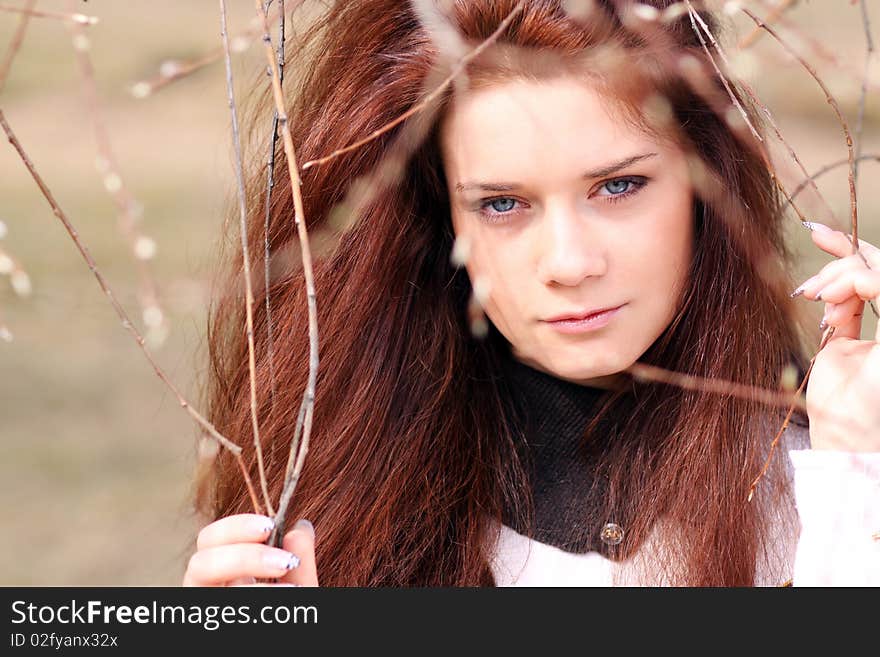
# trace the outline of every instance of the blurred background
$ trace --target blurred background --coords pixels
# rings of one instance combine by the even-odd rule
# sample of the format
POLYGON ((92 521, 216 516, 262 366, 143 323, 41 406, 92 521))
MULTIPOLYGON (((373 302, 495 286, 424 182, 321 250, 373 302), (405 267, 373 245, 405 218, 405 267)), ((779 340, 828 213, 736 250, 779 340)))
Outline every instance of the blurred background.
MULTIPOLYGON (((7 273, 0 276, 0 524, 3 528, 0 585, 177 585, 180 581, 199 526, 189 503, 199 433, 120 322, 79 252, 5 139, 0 150, 0 261, 5 253, 7 273)), ((67 24, 57 18, 32 17, 0 97, 0 108, 134 323, 148 335, 157 361, 188 400, 196 402, 206 363, 204 321, 215 252, 227 207, 235 198, 230 123, 222 58, 142 98, 145 82, 213 52, 221 43, 217 0, 91 0, 75 3, 78 11, 101 20, 86 28, 104 127, 118 165, 115 179, 98 160, 93 118, 67 24), (150 267, 162 315, 139 305, 139 260, 118 226, 118 211, 111 194, 120 190, 135 198, 139 256, 150 267)), ((816 82, 766 34, 739 55, 736 43, 752 32, 752 23, 741 17, 728 18, 724 41, 737 72, 745 77, 774 114, 780 129, 810 173, 848 157, 842 130, 816 82)), ((848 0, 802 0, 791 4, 779 29, 810 62, 834 94, 854 131, 867 48, 859 3, 848 0)), ((849 226, 849 195, 845 167, 839 167, 816 181, 835 216, 808 190, 797 198, 811 218, 840 227, 849 226)), ((880 167, 875 159, 860 165, 860 236, 880 245, 880 167)), ((880 156, 880 57, 874 52, 863 133, 863 155, 880 156)), ((241 40, 233 57, 237 88, 245 93, 264 71, 263 52, 241 40)), ((798 275, 805 279, 831 259, 813 247, 806 232, 793 220, 789 238, 798 256, 798 275)), ((250 28, 255 9, 252 0, 229 0, 229 33, 234 37, 250 28)), ((5 57, 21 15, 0 10, 0 57, 5 57)), ((778 168, 789 190, 802 180, 781 146, 774 146, 778 168)), ((38 10, 66 12, 70 4, 63 0, 39 0, 38 10)), ((875 26, 880 25, 880 0, 870 0, 866 6, 875 26)), ((764 17, 775 3, 744 3, 764 17)), ((869 313, 863 336, 873 335, 876 319, 869 313)), ((25 6, 25 0, 0 4, 25 6)))

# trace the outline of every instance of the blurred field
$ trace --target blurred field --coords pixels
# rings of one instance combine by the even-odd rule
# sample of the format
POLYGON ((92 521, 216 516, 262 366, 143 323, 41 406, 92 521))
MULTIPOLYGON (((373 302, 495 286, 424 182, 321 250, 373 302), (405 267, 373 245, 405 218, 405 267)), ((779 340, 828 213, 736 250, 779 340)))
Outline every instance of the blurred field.
MULTIPOLYGON (((6 277, 0 278, 0 317, 15 336, 11 343, 0 342, 0 495, 4 501, 0 517, 3 534, 0 585, 173 585, 179 583, 197 529, 188 498, 194 459, 196 428, 156 376, 112 310, 78 252, 6 141, 0 149, 0 218, 9 229, 0 246, 18 259, 32 278, 33 294, 23 300, 13 294, 6 277)), ((107 126, 127 187, 144 206, 144 231, 159 243, 153 266, 173 330, 156 357, 187 397, 195 399, 204 365, 204 312, 213 251, 227 202, 233 195, 229 123, 222 61, 141 101, 127 93, 132 82, 154 75, 164 60, 194 58, 220 44, 216 0, 91 0, 79 9, 102 18, 89 32, 107 126)), ((134 261, 116 227, 116 211, 95 168, 95 145, 67 30, 58 20, 33 19, 0 102, 8 120, 132 317, 139 321, 134 261)), ((748 64, 752 83, 774 113, 781 128, 809 171, 847 156, 842 132, 814 81, 764 35, 756 46, 757 64, 748 64)), ((801 2, 789 16, 822 41, 854 73, 862 70, 865 48, 858 8, 843 0, 801 2)), ((863 164, 860 179, 860 234, 880 244, 880 167, 874 162, 863 164)), ((859 80, 811 56, 854 127, 859 80)), ((849 220, 845 167, 818 180, 841 223, 849 220)), ((794 224, 790 235, 802 257, 800 271, 805 277, 830 259, 814 250, 803 230, 794 224)), ((876 88, 868 98, 864 153, 880 153, 880 107, 876 88)), ((256 49, 236 58, 237 82, 248 83, 263 63, 256 49)), ((230 32, 241 31, 253 14, 252 1, 230 2, 230 32)), ((0 53, 4 52, 19 18, 0 13, 0 53)), ((820 221, 830 221, 826 211, 805 192, 800 198, 820 221)), ((777 158, 790 189, 798 178, 782 156, 777 158)), ((64 11, 67 2, 43 0, 38 7, 64 11)), ((875 26, 880 25, 880 1, 869 2, 875 26)), ((880 63, 875 56, 871 81, 880 85, 880 63)), ((738 19, 733 26, 741 35, 750 29, 738 19)))

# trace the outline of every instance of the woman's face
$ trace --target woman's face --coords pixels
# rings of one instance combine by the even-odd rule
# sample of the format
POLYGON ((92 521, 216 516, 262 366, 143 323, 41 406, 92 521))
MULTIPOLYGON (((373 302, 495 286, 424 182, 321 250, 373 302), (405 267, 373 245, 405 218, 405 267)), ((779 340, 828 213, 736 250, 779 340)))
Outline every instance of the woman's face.
POLYGON ((632 126, 588 84, 570 77, 538 82, 514 80, 471 91, 457 98, 441 129, 441 144, 456 237, 470 244, 466 268, 475 287, 489 286, 483 305, 488 318, 510 343, 515 357, 537 369, 583 384, 607 386, 607 378, 633 364, 668 326, 676 311, 692 258, 693 200, 686 158, 681 149, 632 126), (553 321, 561 317, 586 317, 583 321, 553 321))

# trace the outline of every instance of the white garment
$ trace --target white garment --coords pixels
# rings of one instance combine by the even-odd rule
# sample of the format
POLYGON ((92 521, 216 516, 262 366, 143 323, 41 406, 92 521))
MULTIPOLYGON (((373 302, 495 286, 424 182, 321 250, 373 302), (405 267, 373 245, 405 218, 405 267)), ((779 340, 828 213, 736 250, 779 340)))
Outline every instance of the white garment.
MULTIPOLYGON (((779 585, 792 577, 794 586, 880 586, 880 453, 848 453, 823 450, 792 449, 787 451, 793 470, 795 501, 800 529, 784 522, 782 509, 778 526, 781 533, 778 554, 770 557, 779 563, 759 564, 756 585, 779 585)), ((614 562, 595 552, 576 554, 533 540, 503 524, 491 565, 497 586, 566 586, 659 585, 665 583, 643 558, 661 547, 658 529, 633 558, 621 563, 614 562)))

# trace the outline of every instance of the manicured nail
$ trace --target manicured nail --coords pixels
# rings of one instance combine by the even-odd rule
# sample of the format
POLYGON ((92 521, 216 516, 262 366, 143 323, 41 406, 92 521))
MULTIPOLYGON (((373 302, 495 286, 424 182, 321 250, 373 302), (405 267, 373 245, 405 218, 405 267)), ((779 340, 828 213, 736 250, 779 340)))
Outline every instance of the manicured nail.
POLYGON ((801 296, 804 292, 804 290, 802 286, 796 289, 790 294, 790 298, 795 298, 801 296))
POLYGON ((829 326, 826 320, 823 318, 820 323, 819 326, 820 331, 825 331, 828 327, 829 326))
POLYGON ((314 527, 310 521, 306 519, 300 519, 294 524, 294 529, 304 529, 311 533, 314 538, 315 532, 314 527))
POLYGON ((803 221, 802 225, 811 231, 826 232, 832 232, 833 229, 821 223, 815 222, 803 221))
POLYGON ((285 551, 274 550, 263 557, 266 565, 273 569, 290 570, 299 566, 300 560, 296 555, 285 551))
POLYGON ((815 299, 816 301, 820 301, 822 300, 821 291, 816 294, 815 299))
POLYGON ((275 529, 275 521, 270 518, 261 518, 263 517, 254 519, 255 530, 263 534, 266 534, 275 529))

